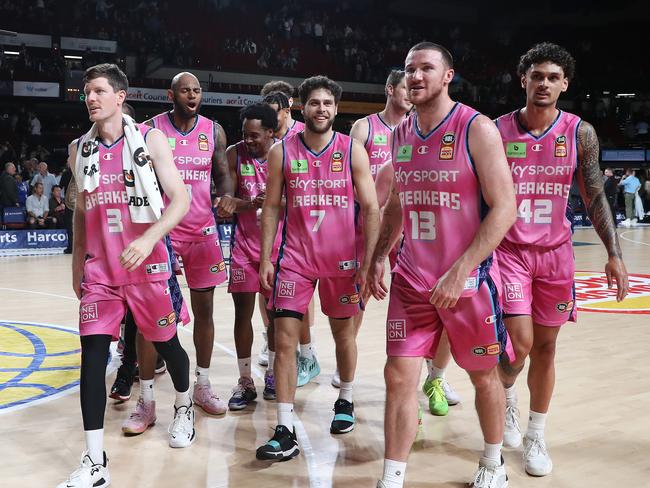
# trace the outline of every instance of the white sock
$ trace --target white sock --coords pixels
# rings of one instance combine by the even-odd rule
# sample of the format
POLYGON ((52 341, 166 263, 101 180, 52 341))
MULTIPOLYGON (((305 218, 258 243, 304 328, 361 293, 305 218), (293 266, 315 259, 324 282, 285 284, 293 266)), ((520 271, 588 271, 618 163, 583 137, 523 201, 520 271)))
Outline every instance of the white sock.
POLYGON ((547 415, 548 414, 535 412, 531 410, 529 414, 529 420, 526 433, 526 436, 533 439, 537 436, 543 439, 544 435, 545 423, 547 415))
POLYGON ((428 379, 431 379, 440 378, 444 379, 445 375, 445 372, 446 368, 438 368, 434 365, 432 360, 427 360, 427 365, 429 373, 428 374, 428 379))
POLYGON ((145 403, 151 403, 154 399, 154 379, 146 380, 140 379, 140 394, 143 399, 145 403))
POLYGON ((388 459, 384 459, 384 468, 382 480, 386 488, 402 488, 404 482, 407 463, 388 459))
POLYGON ((506 405, 509 406, 516 406, 517 402, 517 394, 516 390, 515 385, 510 386, 512 387, 505 388, 506 405))
POLYGON ((184 406, 189 407, 191 404, 190 394, 190 390, 188 388, 188 390, 184 392, 180 392, 176 391, 176 396, 174 406, 177 408, 181 408, 179 407, 184 406))
POLYGON ((300 357, 306 358, 309 359, 313 359, 312 348, 311 341, 310 343, 304 344, 300 344, 300 357))
POLYGON ((352 398, 353 382, 348 382, 340 381, 340 387, 338 399, 342 399, 348 401, 348 402, 352 402, 352 398))
POLYGON ((84 432, 88 453, 94 464, 103 464, 103 448, 104 428, 100 429, 85 431, 84 432))
POLYGON ((278 425, 285 425, 292 433, 294 428, 293 423, 293 403, 277 403, 277 409, 278 425))
POLYGON ((247 358, 238 358, 238 364, 240 378, 241 377, 251 378, 251 358, 249 357, 247 358))
POLYGON ((501 455, 502 443, 492 444, 484 442, 484 446, 483 457, 496 462, 500 465, 501 463, 501 455))
POLYGON ((271 351, 270 348, 268 352, 269 358, 267 369, 269 371, 273 371, 273 367, 275 358, 275 351, 271 351))
POLYGON ((204 386, 204 385, 208 385, 210 384, 209 377, 209 368, 204 368, 197 366, 196 365, 195 373, 197 380, 197 384, 204 386))

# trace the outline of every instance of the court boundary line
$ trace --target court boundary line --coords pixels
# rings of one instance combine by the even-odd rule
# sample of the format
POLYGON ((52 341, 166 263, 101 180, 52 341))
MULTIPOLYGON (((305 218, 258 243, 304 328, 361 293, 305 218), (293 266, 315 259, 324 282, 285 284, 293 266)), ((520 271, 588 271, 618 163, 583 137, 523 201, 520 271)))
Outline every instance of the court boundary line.
POLYGON ((620 234, 620 238, 626 241, 641 245, 650 246, 650 243, 645 242, 643 241, 639 241, 625 237, 625 235, 629 232, 633 232, 633 230, 626 230, 620 234))

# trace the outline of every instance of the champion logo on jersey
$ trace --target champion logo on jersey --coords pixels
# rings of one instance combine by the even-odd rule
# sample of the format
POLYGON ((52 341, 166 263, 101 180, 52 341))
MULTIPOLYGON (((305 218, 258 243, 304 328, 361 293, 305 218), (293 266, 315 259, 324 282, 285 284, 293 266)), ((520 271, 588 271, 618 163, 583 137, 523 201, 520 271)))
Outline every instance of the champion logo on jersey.
POLYGON ((336 151, 332 154, 331 167, 331 171, 334 172, 342 172, 343 170, 343 153, 340 151, 336 151))
POLYGON ((455 132, 448 132, 443 135, 441 140, 441 144, 439 152, 439 160, 453 160, 454 156, 455 142, 455 132))
POLYGON ((113 153, 106 153, 101 157, 105 160, 107 160, 109 161, 113 159, 113 153))
POLYGON ((319 160, 314 160, 312 163, 314 167, 318 167, 317 168, 321 166, 321 161, 319 160))
POLYGON ((199 133, 198 138, 198 147, 200 151, 209 151, 209 146, 208 139, 207 135, 203 133, 199 133))
POLYGON ((555 157, 560 158, 566 157, 567 155, 567 150, 566 137, 565 135, 561 135, 556 138, 555 143, 555 157))
POLYGON ((429 147, 424 145, 423 146, 419 146, 417 149, 417 153, 421 155, 427 154, 429 151, 429 147))
POLYGON ((542 151, 543 147, 542 144, 534 144, 531 148, 533 152, 538 152, 542 151))
POLYGON ((182 139, 178 141, 178 144, 181 146, 187 146, 189 145, 189 141, 186 139, 182 139))

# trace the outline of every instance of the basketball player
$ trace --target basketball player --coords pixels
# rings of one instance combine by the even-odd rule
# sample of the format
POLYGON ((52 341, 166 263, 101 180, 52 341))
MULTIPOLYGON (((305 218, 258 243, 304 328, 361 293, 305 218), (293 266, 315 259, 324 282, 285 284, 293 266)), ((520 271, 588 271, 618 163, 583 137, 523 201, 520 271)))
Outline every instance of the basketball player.
MULTIPOLYGON (((277 112, 265 102, 244 107, 240 113, 243 140, 227 148, 226 155, 232 180, 236 188, 234 202, 236 206, 233 233, 231 240, 231 266, 229 288, 235 307, 234 335, 239 369, 239 380, 228 403, 230 410, 242 410, 258 397, 251 374, 251 353, 253 338, 252 320, 257 292, 263 294, 267 302, 271 293, 261 287, 258 273, 260 258, 261 237, 260 222, 261 208, 265 199, 268 165, 267 160, 269 150, 275 141, 273 134, 277 126, 277 112)), ((271 352, 265 378, 265 388, 263 393, 264 399, 275 399, 275 388, 273 380, 273 367, 274 353, 271 352)), ((273 351, 273 323, 269 320, 271 351, 273 351)), ((277 259, 277 250, 280 243, 277 239, 273 247, 273 260, 277 259)), ((268 310, 264 307, 265 315, 268 310)))
MULTIPOLYGON (((314 302, 313 297, 303 318, 299 345, 297 386, 301 387, 320 374, 320 366, 315 351, 315 347, 312 341, 310 329, 314 324, 314 302)), ((278 124, 273 136, 278 140, 282 140, 290 135, 304 130, 304 124, 292 120, 290 111, 294 100, 286 95, 294 90, 288 83, 279 81, 271 82, 264 87, 274 86, 282 90, 268 93, 264 98, 264 102, 270 105, 277 113, 278 124)), ((272 386, 273 375, 267 375, 267 387, 272 386)), ((273 366, 272 362, 266 362, 272 370, 273 366)), ((274 351, 270 354, 274 356, 274 351)))
MULTIPOLYGON (((193 390, 193 403, 212 415, 223 415, 228 407, 212 390, 209 378, 209 371, 214 339, 213 304, 214 288, 225 281, 227 277, 212 208, 210 181, 214 181, 218 195, 223 195, 221 206, 232 193, 232 184, 224 156, 226 140, 223 130, 219 124, 199 115, 202 98, 202 90, 197 78, 192 73, 182 72, 173 77, 168 94, 173 103, 173 110, 162 113, 145 122, 149 126, 156 128, 163 132, 172 150, 175 164, 183 180, 190 199, 190 210, 170 234, 174 252, 182 258, 185 275, 190 291, 190 299, 194 317, 193 337, 197 355, 196 380, 193 390)), ((155 422, 155 405, 153 392, 156 352, 139 337, 138 353, 139 359, 139 370, 142 394, 134 410, 123 426, 123 432, 130 434, 140 434, 155 422)))
POLYGON ((336 346, 336 354, 341 374, 341 386, 330 430, 334 435, 352 431, 355 423, 352 389, 357 353, 352 317, 358 312, 365 286, 364 279, 376 240, 378 225, 378 207, 366 152, 360 144, 349 137, 332 130, 342 90, 338 84, 322 75, 304 80, 299 89, 306 126, 305 131, 291 136, 272 147, 269 154, 269 173, 262 217, 262 253, 259 273, 262 286, 270 291, 274 282, 272 304, 274 312, 276 358, 275 375, 278 406, 278 421, 273 438, 257 449, 257 459, 285 460, 299 454, 293 423, 293 405, 296 381, 295 351, 303 315, 318 283, 322 311, 329 319, 336 346), (355 190, 364 220, 365 253, 363 263, 358 267, 355 233, 355 190), (286 210, 282 241, 276 271, 271 260, 272 248, 278 226, 283 192, 286 197, 286 210))
POLYGON ((492 253, 515 219, 515 202, 511 179, 497 129, 491 121, 471 108, 450 99, 447 89, 454 75, 452 56, 444 47, 427 41, 412 47, 405 60, 406 84, 415 111, 394 130, 392 138, 394 181, 389 202, 385 207, 379 241, 367 281, 376 298, 381 299, 387 294, 381 279, 389 246, 404 226, 403 241, 391 286, 387 323, 386 401, 384 474, 377 486, 391 488, 403 486, 407 457, 416 434, 418 408, 416 390, 423 357, 435 351, 443 331, 447 332, 452 352, 457 363, 468 372, 476 391, 476 404, 485 443, 483 455, 470 486, 484 488, 507 487, 507 477, 501 453, 504 395, 496 369, 499 358, 505 351, 507 337, 501 318, 495 269, 492 265, 492 253))
POLYGON ((80 465, 59 488, 80 488, 105 487, 111 484, 106 455, 103 449, 103 424, 106 399, 105 374, 111 340, 119 337, 119 326, 128 305, 143 335, 154 343, 156 350, 165 358, 176 391, 175 414, 169 429, 169 443, 171 447, 187 447, 195 440, 194 413, 189 391, 189 360, 178 339, 176 328, 176 317, 168 290, 169 254, 162 238, 182 219, 189 207, 189 201, 165 138, 161 132, 141 125, 134 130, 121 111, 128 87, 127 77, 115 64, 102 64, 87 69, 84 76, 85 101, 93 127, 89 133, 80 139, 81 155, 77 160, 77 148, 73 148, 78 192, 74 217, 74 233, 72 279, 73 288, 80 301, 81 370, 80 387, 81 406, 87 449, 82 456, 80 465), (156 211, 149 203, 158 190, 156 176, 169 199, 169 205, 156 221, 156 211), (134 223, 131 211, 141 220, 155 220, 155 223, 134 223), (145 137, 146 147, 137 146, 132 156, 130 150, 145 137), (138 178, 134 186, 134 174, 149 176, 150 180, 138 178), (140 212, 150 210, 153 215, 143 218, 140 212), (129 196, 128 186, 133 185, 136 195, 129 196), (123 155, 133 157, 134 161, 123 161, 123 155), (126 137, 124 123, 130 128, 126 137), (135 169, 127 171, 124 165, 135 169))
POLYGON ((557 337, 563 324, 575 320, 574 265, 571 236, 571 220, 567 216, 568 197, 574 174, 594 228, 605 245, 609 258, 605 268, 610 289, 616 281, 618 302, 624 298, 628 289, 628 280, 613 220, 604 191, 599 165, 598 139, 592 126, 578 117, 557 108, 558 98, 574 77, 575 63, 571 55, 561 47, 548 42, 534 46, 521 57, 517 70, 526 93, 526 107, 496 119, 515 184, 519 217, 497 250, 499 265, 502 279, 506 324, 517 360, 500 362, 500 374, 506 390, 506 411, 504 443, 507 447, 518 447, 522 441, 518 418, 517 399, 514 383, 526 360, 530 356, 528 383, 530 394, 530 410, 528 427, 524 437, 524 460, 526 472, 534 476, 545 476, 552 471, 552 462, 545 445, 544 428, 555 380, 554 360, 557 337))

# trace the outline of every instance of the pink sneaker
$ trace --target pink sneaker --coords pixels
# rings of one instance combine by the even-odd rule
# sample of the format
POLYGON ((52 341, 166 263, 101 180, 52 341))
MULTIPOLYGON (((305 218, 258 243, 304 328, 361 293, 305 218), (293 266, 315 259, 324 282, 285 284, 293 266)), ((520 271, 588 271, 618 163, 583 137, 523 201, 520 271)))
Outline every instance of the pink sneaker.
POLYGON ((221 415, 226 413, 227 409, 227 404, 211 391, 211 385, 200 385, 195 382, 193 393, 193 400, 194 404, 202 408, 207 413, 213 415, 221 415))
POLYGON ((137 402, 135 408, 127 420, 123 423, 122 428, 123 433, 129 435, 137 435, 146 431, 149 427, 154 425, 156 421, 155 406, 155 400, 146 404, 141 396, 137 402))

